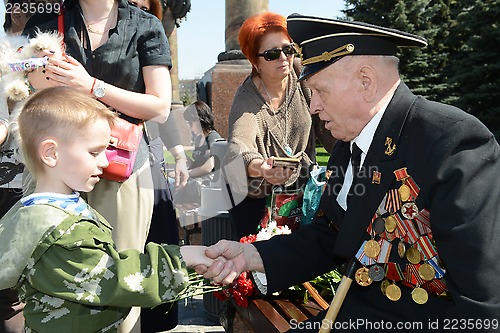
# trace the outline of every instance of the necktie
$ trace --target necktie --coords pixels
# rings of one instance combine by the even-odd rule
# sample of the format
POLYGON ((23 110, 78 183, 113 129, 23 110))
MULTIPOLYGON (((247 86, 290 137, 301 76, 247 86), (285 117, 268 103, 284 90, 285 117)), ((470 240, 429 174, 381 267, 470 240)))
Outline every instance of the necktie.
POLYGON ((355 144, 357 143, 353 143, 352 148, 351 158, 352 172, 352 177, 353 177, 352 181, 347 197, 347 203, 349 206, 349 202, 351 198, 355 195, 355 181, 357 177, 358 172, 360 171, 361 157, 362 150, 355 144))
POLYGON ((357 143, 353 143, 352 147, 351 162, 353 169, 353 178, 356 178, 357 173, 360 171, 361 157, 362 150, 355 144, 357 143))

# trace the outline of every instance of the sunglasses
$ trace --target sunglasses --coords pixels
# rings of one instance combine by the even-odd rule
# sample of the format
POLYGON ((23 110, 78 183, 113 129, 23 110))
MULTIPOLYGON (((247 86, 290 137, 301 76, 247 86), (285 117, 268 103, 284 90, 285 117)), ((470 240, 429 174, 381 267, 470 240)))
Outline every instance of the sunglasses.
MULTIPOLYGON (((142 9, 144 11, 149 13, 150 12, 148 7, 144 6, 141 6, 140 9, 142 9)), ((129 5, 136 7, 138 7, 139 8, 137 4, 138 3, 131 2, 133 1, 128 1, 129 5)))
POLYGON ((295 55, 297 55, 297 52, 293 44, 289 44, 291 45, 284 46, 283 48, 275 48, 267 50, 261 53, 258 53, 257 56, 263 57, 267 61, 273 61, 279 58, 280 57, 282 52, 287 57, 295 55))

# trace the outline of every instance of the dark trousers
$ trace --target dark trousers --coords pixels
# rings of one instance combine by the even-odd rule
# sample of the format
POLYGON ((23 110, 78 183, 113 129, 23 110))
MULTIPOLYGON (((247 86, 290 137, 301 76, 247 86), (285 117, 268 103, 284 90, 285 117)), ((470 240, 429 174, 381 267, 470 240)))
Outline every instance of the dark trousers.
MULTIPOLYGON (((1 320, 0 325, 0 333, 17 333, 22 332, 24 324, 24 319, 22 311, 24 307, 24 304, 19 302, 17 291, 12 289, 7 289, 3 290, 0 290, 0 316, 1 320)), ((0 188, 0 216, 4 216, 13 205, 22 197, 22 193, 21 189, 14 189, 0 188)))
POLYGON ((12 188, 0 188, 0 217, 3 217, 10 209, 22 196, 22 190, 20 189, 12 188))
POLYGON ((231 209, 229 210, 233 231, 238 240, 242 237, 257 233, 262 218, 266 212, 266 202, 267 198, 258 198, 258 199, 246 197, 243 201, 231 209))
POLYGON ((0 333, 21 333, 24 325, 24 321, 23 312, 24 304, 19 302, 18 295, 17 291, 12 289, 6 289, 4 290, 0 290, 0 314, 2 318, 2 321, 0 325, 0 333))

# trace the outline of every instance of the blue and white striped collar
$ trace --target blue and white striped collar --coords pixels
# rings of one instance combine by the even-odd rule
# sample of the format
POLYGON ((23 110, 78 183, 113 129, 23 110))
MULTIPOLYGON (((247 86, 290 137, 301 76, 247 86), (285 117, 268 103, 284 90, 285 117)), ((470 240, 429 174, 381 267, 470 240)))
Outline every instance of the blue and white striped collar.
POLYGON ((34 193, 21 199, 21 203, 25 206, 30 206, 40 204, 51 204, 57 206, 74 214, 90 218, 94 218, 94 216, 89 208, 88 204, 81 198, 78 192, 73 192, 75 193, 69 195, 56 193, 46 192, 40 193, 34 193))

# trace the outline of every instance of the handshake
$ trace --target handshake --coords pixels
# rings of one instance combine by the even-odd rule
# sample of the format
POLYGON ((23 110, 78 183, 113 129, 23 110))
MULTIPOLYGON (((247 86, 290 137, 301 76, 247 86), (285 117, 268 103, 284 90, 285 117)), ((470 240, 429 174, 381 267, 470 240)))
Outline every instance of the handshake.
POLYGON ((263 262, 256 248, 251 243, 241 243, 233 241, 223 240, 209 247, 201 246, 181 246, 181 253, 188 267, 194 267, 197 273, 200 274, 216 283, 227 285, 231 284, 243 271, 264 271, 263 262))

